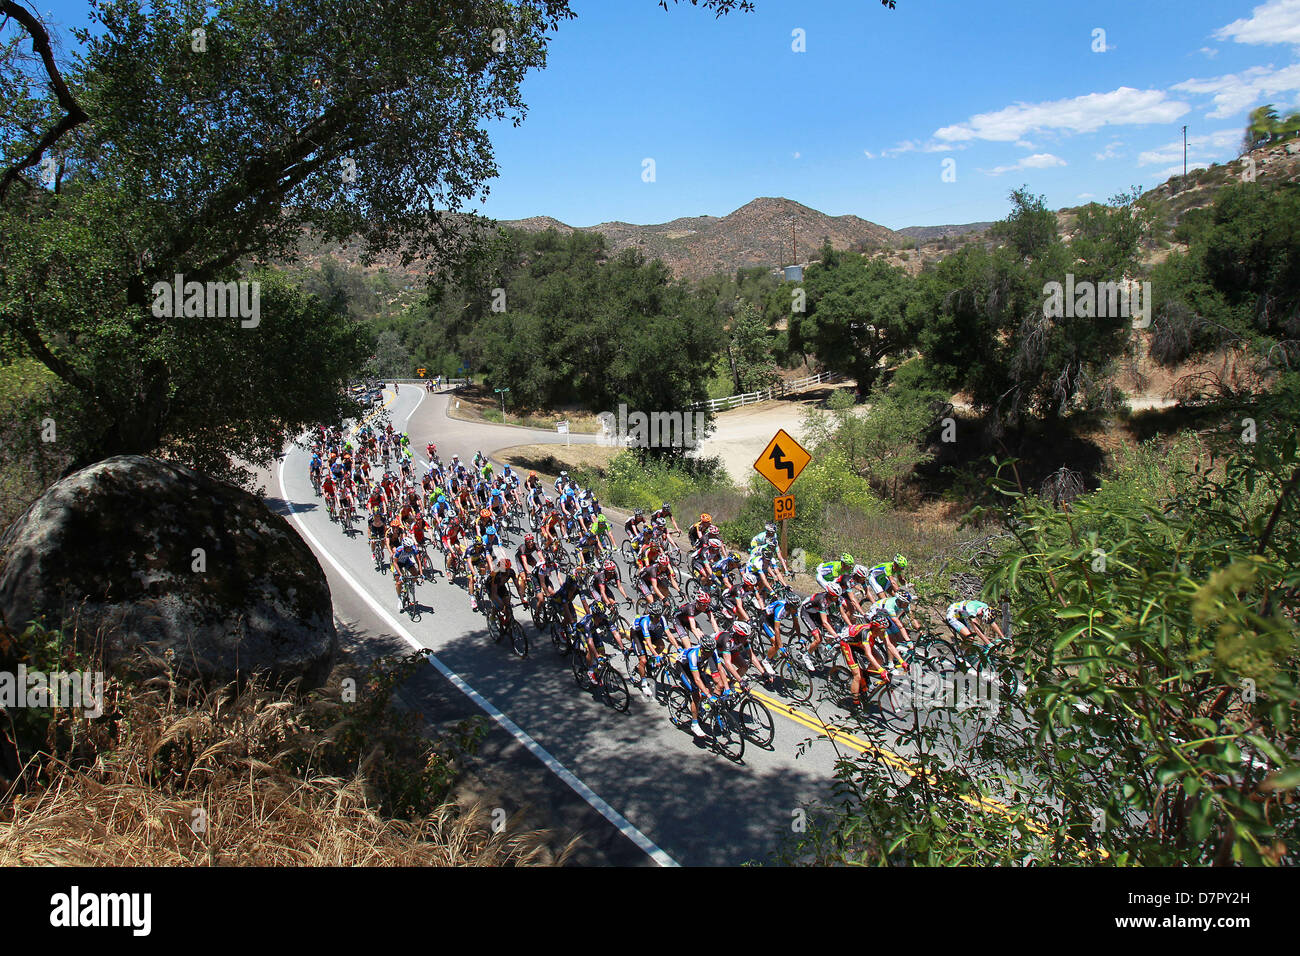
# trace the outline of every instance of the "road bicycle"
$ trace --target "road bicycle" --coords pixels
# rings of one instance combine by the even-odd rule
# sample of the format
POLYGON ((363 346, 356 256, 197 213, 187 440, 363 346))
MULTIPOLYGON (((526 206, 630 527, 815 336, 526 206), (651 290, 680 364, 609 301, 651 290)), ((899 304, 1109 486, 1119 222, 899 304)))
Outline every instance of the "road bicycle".
POLYGON ((762 749, 772 749, 775 733, 775 724, 773 716, 769 708, 753 695, 752 684, 756 678, 746 675, 731 695, 723 699, 725 706, 733 710, 738 719, 742 735, 752 743, 762 749))
POLYGON ((410 607, 414 605, 415 599, 415 583, 413 577, 400 569, 396 573, 396 589, 399 597, 400 611, 405 612, 410 607))
MULTIPOLYGON (((739 714, 721 696, 699 701, 699 725, 704 732, 712 749, 729 760, 738 761, 743 758, 746 738, 739 714)), ((670 722, 680 729, 689 730, 692 719, 689 696, 695 692, 687 690, 679 681, 677 685, 670 690, 667 703, 670 722)))
MULTIPOLYGON (((582 689, 596 689, 608 705, 620 712, 627 712, 630 704, 630 696, 627 680, 611 663, 607 654, 599 653, 596 660, 594 671, 594 679, 588 672, 585 650, 585 637, 578 636, 572 647, 571 666, 575 682, 582 689)), ((602 642, 598 635, 596 638, 598 649, 602 642)))
POLYGON ((522 625, 513 617, 511 600, 506 594, 500 607, 494 606, 491 598, 486 596, 480 607, 484 607, 489 634, 495 643, 499 643, 507 633, 514 651, 520 657, 527 657, 529 646, 527 635, 522 625))

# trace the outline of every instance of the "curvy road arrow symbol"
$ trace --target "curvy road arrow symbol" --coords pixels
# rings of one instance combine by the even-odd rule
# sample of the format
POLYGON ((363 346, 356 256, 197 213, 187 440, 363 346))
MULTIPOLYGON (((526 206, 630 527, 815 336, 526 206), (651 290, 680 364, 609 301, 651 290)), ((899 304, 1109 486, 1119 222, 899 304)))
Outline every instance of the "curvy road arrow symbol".
POLYGON ((783 451, 778 444, 773 449, 769 456, 775 467, 784 471, 789 479, 793 480, 795 471, 793 463, 787 460, 783 451))

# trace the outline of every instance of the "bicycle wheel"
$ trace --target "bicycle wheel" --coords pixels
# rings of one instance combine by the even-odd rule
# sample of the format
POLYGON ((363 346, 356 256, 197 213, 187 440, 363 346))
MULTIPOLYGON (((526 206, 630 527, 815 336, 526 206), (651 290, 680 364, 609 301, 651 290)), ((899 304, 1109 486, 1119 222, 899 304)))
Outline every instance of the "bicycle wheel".
POLYGON ((775 725, 772 713, 762 702, 750 696, 746 696, 738 709, 738 715, 743 733, 748 740, 763 749, 770 749, 775 735, 775 725))
POLYGON ((617 711, 624 712, 628 710, 630 702, 630 696, 626 679, 606 661, 601 668, 600 675, 602 692, 608 704, 617 711))
POLYGON ((500 623, 494 610, 489 609, 486 614, 487 622, 487 630, 494 643, 499 643, 502 635, 500 627, 500 623))
POLYGON ((522 625, 517 621, 512 621, 510 627, 512 646, 516 654, 522 657, 526 657, 529 649, 529 643, 527 635, 522 625))
POLYGON ((651 668, 655 697, 662 705, 668 702, 673 686, 673 672, 671 663, 665 655, 657 666, 651 668))
POLYGON ((730 708, 720 708, 715 706, 709 717, 708 728, 711 732, 714 748, 721 755, 732 761, 738 761, 744 756, 745 740, 737 714, 730 708))
POLYGON ((620 546, 620 552, 625 563, 630 567, 635 563, 636 552, 636 548, 631 539, 625 539, 620 546))
POLYGON ((782 691, 796 701, 802 703, 807 703, 811 699, 813 691, 813 682, 812 677, 804 666, 786 653, 780 659, 774 668, 782 691))
POLYGON ((699 595, 701 588, 697 579, 692 575, 686 582, 684 588, 685 598, 688 603, 694 601, 699 595))
POLYGON ((678 686, 669 689, 666 694, 666 700, 669 719, 673 726, 679 729, 688 729, 693 718, 691 712, 687 692, 684 688, 678 686))
POLYGON ((539 633, 547 629, 549 622, 549 617, 548 606, 544 598, 539 595, 535 595, 529 602, 534 625, 539 633))
POLYGON ((553 645, 560 656, 564 656, 570 652, 571 646, 567 630, 562 620, 555 619, 551 621, 549 625, 550 633, 553 645))
POLYGON ((587 668, 586 655, 581 647, 575 645, 570 656, 571 671, 575 682, 579 688, 585 689, 590 686, 587 675, 587 668))

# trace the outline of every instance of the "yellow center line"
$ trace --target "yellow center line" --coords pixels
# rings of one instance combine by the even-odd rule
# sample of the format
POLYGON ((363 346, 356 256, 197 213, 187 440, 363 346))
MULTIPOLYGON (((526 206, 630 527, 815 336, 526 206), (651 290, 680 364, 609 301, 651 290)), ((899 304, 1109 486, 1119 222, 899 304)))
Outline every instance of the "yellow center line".
MULTIPOLYGON (((833 741, 841 743, 861 753, 870 753, 877 756, 893 769, 902 771, 912 777, 918 776, 920 769, 892 750, 872 743, 813 716, 807 714, 759 690, 751 689, 752 695, 784 716, 800 724, 823 734, 833 741)), ((1021 811, 1015 809, 995 799, 982 795, 962 794, 959 799, 981 811, 992 812, 1012 822, 1023 821, 1030 830, 1041 836, 1048 833, 1047 828, 1021 811)), ((1092 851, 1085 847, 1077 852, 1082 858, 1092 851)), ((1104 859, 1110 855, 1100 847, 1096 852, 1104 859)), ((1066 836, 1066 841, 1075 842, 1072 837, 1066 836)))

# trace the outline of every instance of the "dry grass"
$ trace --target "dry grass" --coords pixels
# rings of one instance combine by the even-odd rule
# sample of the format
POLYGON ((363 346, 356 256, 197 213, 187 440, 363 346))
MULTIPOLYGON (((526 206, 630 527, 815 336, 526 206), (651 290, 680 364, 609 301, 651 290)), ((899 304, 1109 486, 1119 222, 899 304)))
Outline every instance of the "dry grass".
POLYGON ((180 686, 165 674, 138 686, 112 680, 107 717, 95 722, 64 712, 54 715, 62 733, 80 741, 64 760, 40 753, 26 760, 40 782, 26 794, 8 795, 0 811, 0 865, 236 866, 490 866, 563 864, 574 844, 552 851, 547 831, 521 830, 514 819, 496 832, 485 808, 444 803, 411 820, 384 816, 375 784, 391 756, 377 746, 343 775, 319 769, 344 726, 339 698, 328 695, 305 700, 254 682, 242 689, 204 693, 180 686))
POLYGON ((595 434, 601 431, 600 423, 594 414, 580 410, 531 409, 523 415, 508 411, 503 419, 499 397, 484 386, 468 386, 455 391, 448 407, 448 415, 459 420, 505 424, 554 431, 558 420, 568 420, 571 434, 595 434))
POLYGON ((562 470, 591 469, 603 472, 621 449, 613 446, 583 444, 571 445, 536 444, 514 446, 499 450, 493 454, 494 458, 509 464, 518 471, 536 470, 542 477, 554 478, 562 470))

